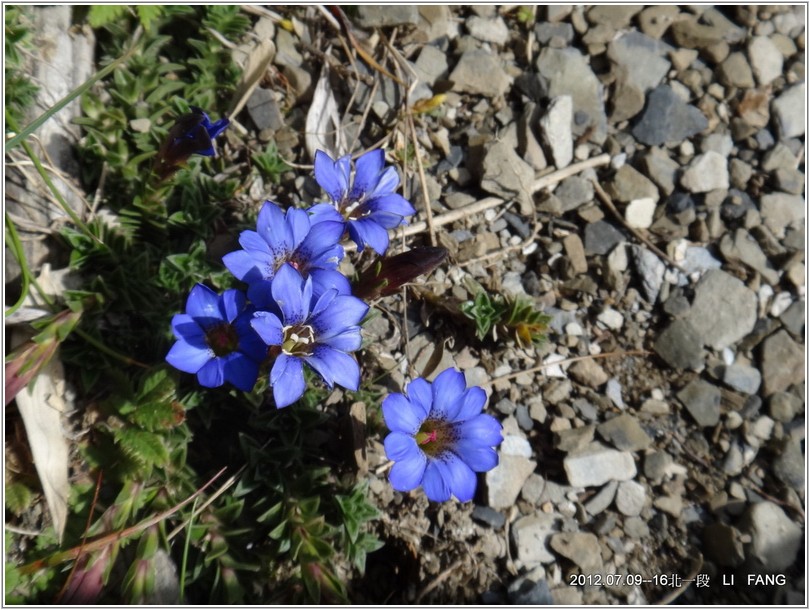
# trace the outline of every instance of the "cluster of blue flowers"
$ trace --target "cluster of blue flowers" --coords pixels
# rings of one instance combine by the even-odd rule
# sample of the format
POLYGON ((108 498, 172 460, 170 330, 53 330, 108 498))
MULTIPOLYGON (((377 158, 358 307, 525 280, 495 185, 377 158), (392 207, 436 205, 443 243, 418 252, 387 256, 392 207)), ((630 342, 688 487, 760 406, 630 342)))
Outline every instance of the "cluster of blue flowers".
MULTIPOLYGON (((176 340, 165 360, 182 372, 195 374, 201 386, 213 388, 229 383, 242 391, 252 391, 264 365, 269 369, 269 382, 277 408, 287 407, 302 397, 306 389, 304 366, 310 367, 331 389, 335 384, 356 392, 360 383, 360 369, 354 354, 362 345, 360 324, 370 307, 352 293, 351 283, 337 269, 345 254, 340 242, 347 233, 361 252, 367 245, 382 257, 389 246, 388 230, 401 225, 416 211, 407 200, 395 192, 400 180, 394 167, 385 167, 383 150, 375 149, 359 157, 353 167, 349 155, 334 160, 321 150, 315 154, 314 177, 330 199, 304 210, 291 208, 284 211, 272 201, 265 202, 258 215, 256 231, 244 230, 239 236, 240 249, 222 257, 227 270, 248 286, 246 292, 234 289, 218 294, 200 283, 189 292, 185 312, 172 317, 172 327, 176 340)), ((476 482, 475 472, 487 471, 499 463, 494 447, 502 441, 500 423, 482 412, 487 396, 480 387, 467 388, 462 372, 447 368, 431 384, 420 377, 408 384, 407 395, 390 394, 381 405, 386 423, 392 431, 384 441, 387 456, 395 462, 389 477, 394 489, 408 491, 422 484, 429 499, 447 501, 452 495, 464 502, 473 498, 476 482)), ((213 139, 227 126, 227 118, 212 124, 206 114, 195 108, 195 114, 185 120, 189 133, 174 126, 166 154, 173 168, 190 154, 214 155, 213 139)))

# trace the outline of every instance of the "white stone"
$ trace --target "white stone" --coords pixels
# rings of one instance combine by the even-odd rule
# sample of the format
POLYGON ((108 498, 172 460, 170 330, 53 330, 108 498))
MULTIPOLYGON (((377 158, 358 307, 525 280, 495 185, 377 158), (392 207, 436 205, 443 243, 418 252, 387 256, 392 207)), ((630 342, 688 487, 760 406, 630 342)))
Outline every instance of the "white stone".
POLYGON ((623 325, 624 319, 623 315, 618 311, 610 307, 606 307, 597 317, 597 319, 610 329, 617 330, 621 329, 623 325))
POLYGON ((573 137, 572 132, 573 110, 573 103, 570 95, 562 95, 552 99, 546 113, 540 121, 540 125, 544 140, 549 147, 554 164, 558 170, 568 166, 573 158, 573 137))
POLYGON ((681 185, 692 193, 703 193, 718 189, 729 189, 729 176, 727 158, 714 151, 709 151, 695 157, 681 177, 681 185))
POLYGON ((646 500, 646 491, 644 486, 635 481, 628 480, 619 484, 615 500, 616 507, 622 514, 629 517, 638 516, 643 508, 646 500))
POLYGON ((772 101, 771 105, 772 113, 776 116, 781 136, 784 140, 804 135, 806 126, 806 86, 804 80, 802 82, 784 91, 779 97, 772 101))
POLYGON ((612 480, 621 481, 632 479, 637 473, 636 466, 631 453, 623 452, 608 448, 598 443, 593 443, 580 452, 571 453, 564 459, 563 466, 571 486, 578 487, 585 487, 600 486, 612 480))
POLYGON ((783 56, 774 42, 768 36, 756 36, 749 41, 748 48, 748 52, 749 62, 759 85, 763 86, 768 84, 781 75, 783 70, 783 56))
POLYGON ((629 226, 636 228, 649 228, 652 224, 657 202, 652 198, 642 198, 631 201, 628 205, 625 211, 625 218, 629 226))

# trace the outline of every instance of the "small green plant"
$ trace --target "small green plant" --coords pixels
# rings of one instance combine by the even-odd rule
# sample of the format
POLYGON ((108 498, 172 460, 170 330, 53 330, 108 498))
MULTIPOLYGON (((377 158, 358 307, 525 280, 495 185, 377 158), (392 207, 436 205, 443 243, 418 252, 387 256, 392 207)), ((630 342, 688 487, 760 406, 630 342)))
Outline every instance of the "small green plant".
POLYGON ((270 142, 263 152, 256 152, 250 157, 264 179, 268 180, 272 183, 278 183, 282 174, 290 168, 279 155, 277 146, 274 142, 270 142))
POLYGON ((29 18, 23 6, 9 6, 4 8, 5 18, 5 69, 4 73, 5 93, 5 109, 7 120, 12 119, 8 122, 20 123, 24 122, 26 110, 32 107, 39 88, 28 76, 29 71, 25 68, 25 55, 32 47, 29 18))
POLYGON ((475 295, 474 300, 461 303, 461 310, 463 314, 474 321, 476 326, 476 334, 479 339, 483 339, 490 335, 496 340, 499 332, 511 336, 521 348, 525 348, 533 345, 541 345, 546 339, 546 333, 550 317, 535 309, 534 305, 526 299, 509 295, 491 295, 482 289, 475 295))

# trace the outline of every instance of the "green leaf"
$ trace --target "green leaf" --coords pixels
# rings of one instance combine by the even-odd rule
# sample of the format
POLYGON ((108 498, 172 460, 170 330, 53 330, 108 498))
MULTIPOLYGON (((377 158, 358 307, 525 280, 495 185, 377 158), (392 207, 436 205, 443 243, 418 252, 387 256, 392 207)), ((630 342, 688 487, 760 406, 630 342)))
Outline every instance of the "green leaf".
POLYGON ((14 482, 5 486, 5 504, 8 509, 18 516, 22 515, 30 506, 33 500, 33 494, 27 486, 20 482, 14 482))
POLYGON ((99 28, 116 21, 127 11, 128 5, 111 5, 95 5, 90 7, 88 14, 88 23, 95 28, 99 28))
POLYGON ((146 30, 150 32, 152 22, 163 14, 164 8, 159 5, 138 5, 136 8, 139 20, 146 30))
POLYGON ((160 466, 166 464, 169 458, 169 453, 161 437, 148 431, 127 427, 114 432, 115 439, 125 453, 134 459, 147 466, 155 465, 160 466))

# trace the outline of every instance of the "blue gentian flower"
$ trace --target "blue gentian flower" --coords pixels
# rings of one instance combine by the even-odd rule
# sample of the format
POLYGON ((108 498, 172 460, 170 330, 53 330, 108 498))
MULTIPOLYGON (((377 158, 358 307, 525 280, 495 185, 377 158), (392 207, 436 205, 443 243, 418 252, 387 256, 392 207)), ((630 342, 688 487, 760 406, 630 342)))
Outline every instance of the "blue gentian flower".
POLYGON ((305 279, 289 264, 285 263, 277 271, 272 281, 259 284, 269 291, 272 306, 254 313, 251 325, 270 348, 270 353, 276 357, 269 375, 276 406, 280 408, 290 405, 301 397, 305 390, 303 367, 305 363, 320 375, 329 388, 336 384, 355 391, 359 388, 360 370, 357 361, 349 353, 359 349, 362 341, 359 324, 369 309, 367 304, 351 295, 341 294, 335 289, 328 289, 320 295, 314 294, 312 277, 305 279))
POLYGON ((472 500, 476 487, 476 473, 490 470, 498 464, 498 456, 494 448, 502 442, 501 424, 490 415, 481 413, 487 398, 485 392, 479 387, 466 388, 464 375, 451 367, 439 374, 432 384, 422 378, 414 379, 406 388, 406 395, 397 393, 388 395, 382 403, 384 420, 391 432, 384 440, 386 455, 395 462, 388 476, 393 488, 399 491, 409 491, 422 485, 429 500, 446 502, 452 495, 462 502, 472 500))
POLYGON ((154 168, 160 177, 165 178, 177 171, 188 159, 193 153, 205 156, 215 156, 214 139, 231 123, 226 117, 212 123, 209 117, 201 108, 191 106, 192 112, 179 116, 170 130, 156 157, 154 168))
POLYGON ((172 320, 172 328, 177 340, 166 357, 167 362, 181 371, 196 374, 200 384, 205 387, 220 387, 227 381, 242 391, 251 391, 258 377, 259 366, 267 354, 267 347, 252 328, 250 322, 253 311, 246 303, 245 295, 240 291, 232 289, 220 295, 202 284, 197 284, 190 292, 186 305, 186 313, 175 315, 172 320))
POLYGON ((357 158, 353 180, 351 174, 350 155, 334 160, 321 150, 316 152, 314 164, 315 179, 328 195, 332 202, 315 204, 309 210, 317 220, 334 220, 346 223, 350 237, 357 245, 359 252, 367 245, 382 255, 387 250, 389 239, 387 231, 405 223, 405 217, 413 215, 416 210, 405 198, 394 192, 400 182, 395 167, 384 167, 384 150, 375 149, 357 158))
MULTIPOLYGON (((346 277, 336 270, 344 255, 343 249, 338 243, 344 231, 343 224, 339 222, 327 221, 313 224, 305 210, 290 208, 284 213, 274 202, 266 201, 260 211, 257 220, 257 231, 246 230, 240 234, 239 242, 243 249, 232 252, 223 257, 223 263, 235 277, 250 284, 265 280, 272 280, 277 270, 285 263, 289 263, 305 278, 311 275, 316 285, 324 289, 335 286, 343 294, 350 294, 350 286, 346 277)), ((250 288, 248 294, 253 302, 258 302, 250 288)))

